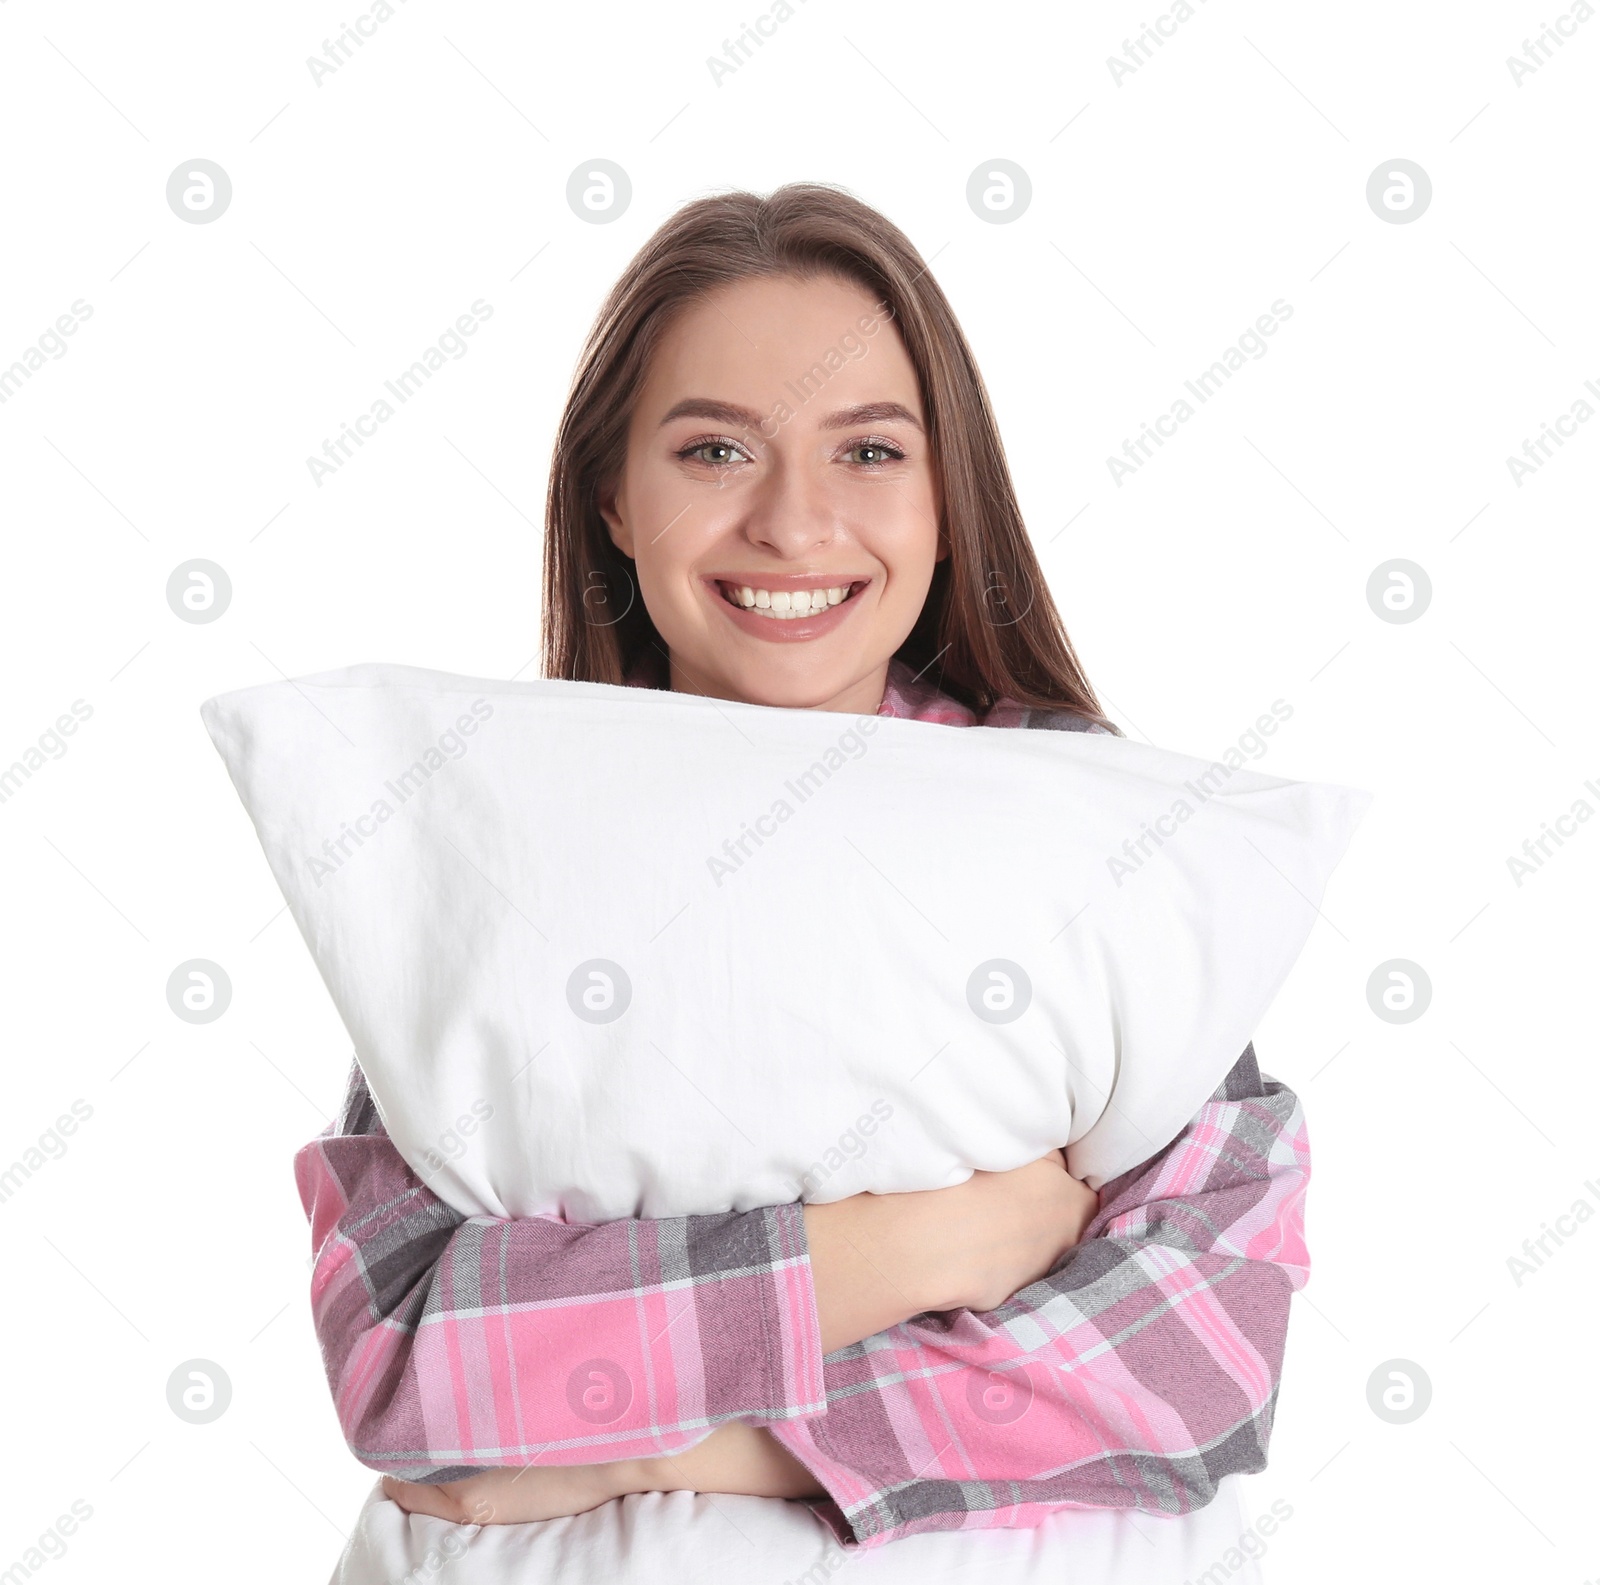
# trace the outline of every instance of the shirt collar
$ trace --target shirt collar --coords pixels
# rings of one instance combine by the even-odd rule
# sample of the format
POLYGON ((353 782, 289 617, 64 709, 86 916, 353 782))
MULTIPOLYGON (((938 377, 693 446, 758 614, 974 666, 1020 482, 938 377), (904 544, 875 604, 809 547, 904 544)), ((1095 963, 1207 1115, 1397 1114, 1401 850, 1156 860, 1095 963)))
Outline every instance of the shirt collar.
POLYGON ((889 662, 885 691, 876 715, 937 722, 951 725, 972 726, 977 719, 971 710, 930 682, 913 673, 908 665, 897 656, 889 662))

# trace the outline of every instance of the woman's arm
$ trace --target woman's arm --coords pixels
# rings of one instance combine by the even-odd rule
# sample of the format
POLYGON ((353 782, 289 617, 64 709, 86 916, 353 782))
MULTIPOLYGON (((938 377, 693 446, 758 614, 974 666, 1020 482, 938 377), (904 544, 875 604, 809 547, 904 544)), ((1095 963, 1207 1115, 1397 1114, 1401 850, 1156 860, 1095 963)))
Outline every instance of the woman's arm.
MULTIPOLYGON (((1037 1524, 1060 1506, 1114 1506, 1184 1513, 1209 1502, 1224 1474, 1264 1468, 1291 1293, 1307 1279, 1301 1208, 1309 1167, 1303 1117, 1292 1091, 1260 1076, 1249 1048, 1184 1133, 1150 1162, 1108 1185, 1087 1236, 1040 1278, 988 1313, 962 1308, 916 1317, 826 1359, 828 1415, 770 1427, 726 1425, 686 1452, 593 1468, 577 1498, 560 1484, 567 1472, 532 1470, 507 1478, 390 1492, 403 1507, 469 1522, 502 1522, 574 1512, 635 1490, 697 1490, 827 1499, 819 1509, 845 1543, 875 1545, 918 1530, 1037 1524), (773 1461, 769 1441, 791 1456, 773 1461)), ((1015 1230, 1016 1196, 997 1174, 993 1210, 1015 1230)))
MULTIPOLYGON (((552 1219, 465 1218, 432 1194, 402 1160, 385 1131, 358 1067, 353 1066, 341 1116, 296 1156, 296 1177, 314 1238, 313 1315, 341 1428, 361 1462, 414 1483, 453 1483, 492 1467, 651 1460, 694 1452, 693 1462, 667 1466, 674 1478, 701 1490, 736 1466, 733 1448, 751 1449, 740 1420, 766 1421, 822 1413, 821 1357, 930 1309, 992 1302, 1053 1265, 1093 1216, 1097 1197, 1067 1174, 1058 1154, 1009 1173, 980 1173, 955 1188, 716 1216, 571 1225, 552 1219)), ((796 1471, 791 1455, 757 1444, 768 1470, 796 1471)))
MULTIPOLYGON (((353 1066, 342 1116, 296 1155, 296 1178, 314 1239, 313 1316, 341 1428, 358 1460, 410 1482, 450 1484, 492 1467, 612 1463, 684 1453, 720 1427, 823 1413, 822 1356, 931 1309, 1002 1295, 1053 1263, 1093 1215, 1095 1197, 1067 1175, 1058 1155, 1009 1174, 981 1173, 956 1188, 893 1196, 860 1195, 828 1206, 781 1205, 743 1213, 574 1225, 550 1218, 464 1218, 425 1187, 388 1139, 358 1066, 353 1066)), ((731 1434, 684 1472, 697 1481, 728 1470, 731 1434)), ((767 1463, 793 1464, 774 1447, 767 1463)))
POLYGON ((343 1114, 295 1157, 296 1180, 313 1235, 312 1311, 340 1424, 354 1455, 369 1467, 413 1481, 452 1481, 497 1466, 621 1460, 689 1448, 717 1425, 747 1417, 775 1419, 823 1412, 822 1351, 800 1205, 724 1215, 580 1225, 549 1218, 464 1218, 426 1188, 388 1139, 358 1068, 353 1068, 343 1114))
POLYGON ((386 1476, 382 1484, 386 1496, 407 1511, 458 1523, 493 1524, 524 1523, 574 1515, 630 1493, 677 1490, 801 1499, 825 1497, 827 1493, 806 1468, 783 1449, 760 1427, 734 1422, 722 1426, 686 1452, 649 1459, 574 1466, 549 1465, 490 1470, 463 1480, 435 1484, 405 1483, 386 1476))
POLYGON ((1261 1076, 1249 1045, 1227 1078, 1182 1134, 1152 1160, 1104 1187, 1098 1216, 1053 1271, 989 1313, 964 1310, 919 1316, 826 1359, 827 1415, 771 1427, 768 1433, 812 1472, 831 1499, 819 1508, 845 1543, 877 1544, 919 1531, 1037 1524, 1062 1506, 1135 1507, 1155 1512, 1186 1513, 1210 1501, 1225 1474, 1264 1468, 1292 1296, 1308 1278, 1302 1211, 1310 1160, 1299 1100, 1285 1085, 1261 1076))
MULTIPOLYGON (((967 1304, 988 1308, 1055 1267, 1063 1253, 1080 1238, 1098 1209, 1097 1194, 1070 1176, 1058 1150, 1034 1163, 1003 1173, 978 1171, 963 1184, 940 1190, 887 1195, 863 1193, 835 1203, 804 1206, 804 1221, 824 1349, 843 1348, 928 1308, 944 1310, 967 1304), (931 1305, 918 1304, 923 1294, 938 1296, 931 1305)), ((519 1523, 576 1514, 628 1493, 679 1490, 792 1498, 825 1498, 830 1495, 809 1469, 758 1425, 731 1421, 688 1449, 657 1456, 586 1465, 545 1464, 429 1483, 384 1482, 385 1495, 408 1511, 460 1523, 519 1523)))
MULTIPOLYGON (((1109 1506, 1184 1513, 1209 1502, 1224 1474, 1264 1468, 1292 1292, 1307 1280, 1301 1206, 1310 1169, 1303 1116, 1293 1092, 1260 1074, 1251 1046, 1181 1136, 1150 1161, 1104 1187, 1098 1212, 1063 1258, 1033 1267, 1044 1274, 994 1309, 944 1307, 829 1354, 824 1364, 828 1414, 771 1426, 726 1425, 686 1452, 595 1468, 577 1499, 556 1482, 565 1472, 530 1470, 524 1477, 391 1492, 407 1508, 467 1522, 508 1522, 574 1511, 632 1491, 691 1490, 825 1498, 818 1509, 845 1544, 877 1545, 918 1530, 1035 1525, 1061 1506, 1109 1506), (768 1443, 783 1449, 788 1461, 772 1461, 768 1443)), ((999 1246, 1018 1236, 1019 1195, 1000 1193, 990 1206, 999 1246)), ((864 1195, 862 1206, 901 1198, 864 1195)), ((1005 1192, 1009 1173, 987 1187, 1005 1192)))

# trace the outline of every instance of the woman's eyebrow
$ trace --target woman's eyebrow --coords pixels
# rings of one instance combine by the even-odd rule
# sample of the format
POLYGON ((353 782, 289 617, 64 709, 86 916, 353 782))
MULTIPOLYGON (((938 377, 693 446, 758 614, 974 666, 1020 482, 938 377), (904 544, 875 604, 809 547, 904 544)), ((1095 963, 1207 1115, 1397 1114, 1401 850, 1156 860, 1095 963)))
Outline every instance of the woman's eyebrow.
MULTIPOLYGON (((710 398, 687 398, 674 405, 662 418, 661 427, 680 418, 691 417, 758 430, 770 417, 738 404, 710 398)), ((922 433, 925 427, 912 412, 899 402, 889 401, 853 405, 826 415, 821 421, 821 428, 833 430, 877 422, 902 422, 922 433)))
POLYGON ((921 433, 924 427, 919 419, 901 403, 889 401, 852 406, 828 415, 822 420, 822 427, 828 429, 850 428, 865 424, 897 421, 907 424, 921 433))

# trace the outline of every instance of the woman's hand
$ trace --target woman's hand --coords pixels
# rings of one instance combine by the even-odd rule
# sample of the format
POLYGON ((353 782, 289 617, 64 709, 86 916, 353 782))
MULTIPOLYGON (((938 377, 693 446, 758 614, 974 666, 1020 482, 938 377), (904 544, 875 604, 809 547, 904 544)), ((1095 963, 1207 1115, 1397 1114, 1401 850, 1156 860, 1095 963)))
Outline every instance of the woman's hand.
POLYGON ((626 1483, 627 1468, 633 1461, 587 1465, 546 1465, 498 1469, 461 1480, 437 1484, 411 1483, 385 1476, 381 1483, 384 1495, 408 1513, 421 1514, 459 1524, 513 1524, 565 1517, 589 1510, 634 1487, 626 1483))
POLYGON ((776 1441, 765 1428, 732 1421, 720 1427, 692 1448, 673 1455, 634 1461, 628 1478, 631 1491, 663 1491, 680 1490, 790 1498, 820 1497, 827 1494, 807 1468, 776 1441))
POLYGON ((1045 1276, 1078 1241, 1098 1210, 1099 1195, 1068 1172, 1063 1152, 1055 1150, 1034 1162, 1006 1172, 977 1171, 965 1183, 936 1190, 889 1194, 863 1193, 827 1204, 804 1207, 823 1351, 835 1351, 926 1311, 996 1308, 1014 1293, 1045 1276))
POLYGON ((1007 1172, 976 1171, 966 1183, 942 1192, 951 1197, 940 1233, 950 1254, 953 1302, 935 1308, 963 1307, 980 1311, 996 1309, 1023 1288, 1047 1275, 1078 1242, 1099 1209, 1099 1194, 1069 1173, 1061 1149, 1027 1165, 1007 1172))
POLYGON ((809 1471, 762 1428, 734 1422, 720 1427, 689 1450, 672 1455, 579 1466, 546 1465, 494 1470, 458 1481, 439 1484, 407 1483, 386 1476, 381 1483, 385 1496, 405 1510, 460 1524, 508 1524, 547 1520, 582 1513, 616 1497, 636 1492, 679 1490, 791 1498, 819 1497, 826 1494, 809 1471))

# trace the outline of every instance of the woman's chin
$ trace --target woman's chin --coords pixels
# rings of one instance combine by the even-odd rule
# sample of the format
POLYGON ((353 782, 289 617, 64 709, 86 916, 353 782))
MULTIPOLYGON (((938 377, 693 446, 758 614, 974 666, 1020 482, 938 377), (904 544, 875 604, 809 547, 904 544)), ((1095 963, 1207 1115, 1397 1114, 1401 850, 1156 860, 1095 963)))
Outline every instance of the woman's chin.
POLYGON ((702 653, 672 649, 671 686, 678 691, 773 708, 846 710, 858 714, 875 712, 881 702, 888 662, 860 658, 849 645, 850 653, 830 653, 826 637, 812 642, 791 644, 743 643, 731 653, 721 647, 702 653))
POLYGON ((797 656, 788 664, 766 664, 737 671, 726 679, 726 689, 720 696, 747 703, 785 709, 852 709, 856 713, 874 713, 882 692, 863 710, 834 702, 857 688, 860 679, 851 668, 845 667, 819 669, 814 661, 797 656))

